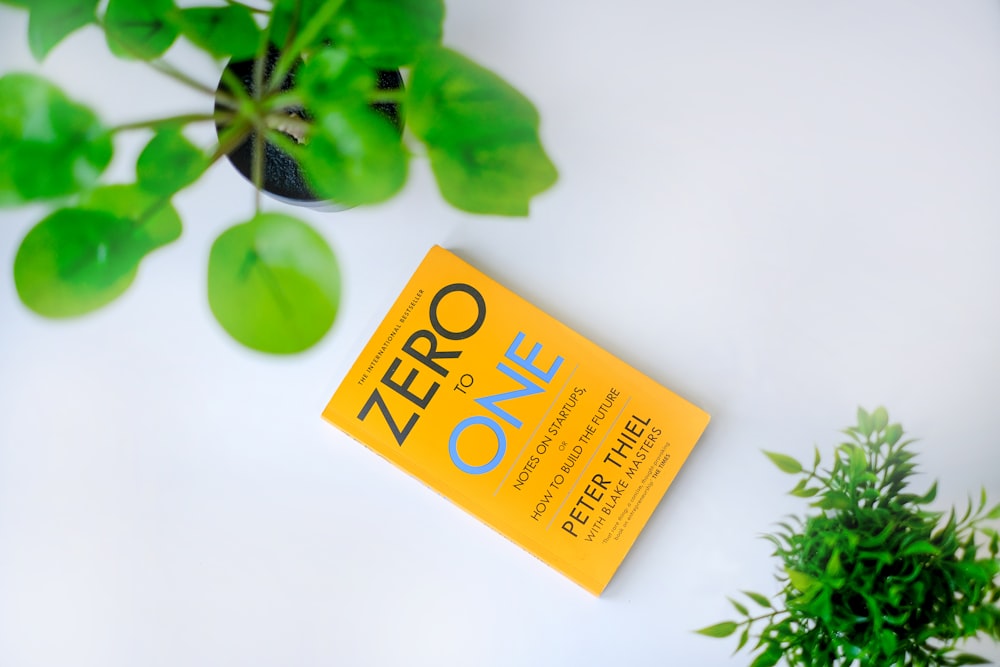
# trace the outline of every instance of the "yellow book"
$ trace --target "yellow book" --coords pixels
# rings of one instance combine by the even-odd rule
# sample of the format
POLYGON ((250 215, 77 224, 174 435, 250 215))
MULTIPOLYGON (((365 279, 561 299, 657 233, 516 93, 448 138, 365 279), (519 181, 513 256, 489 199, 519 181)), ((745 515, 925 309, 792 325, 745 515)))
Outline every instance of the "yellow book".
POLYGON ((323 411, 324 418, 420 480, 596 595, 603 591, 708 423, 709 415, 579 335, 441 247, 434 247, 422 262, 323 411))

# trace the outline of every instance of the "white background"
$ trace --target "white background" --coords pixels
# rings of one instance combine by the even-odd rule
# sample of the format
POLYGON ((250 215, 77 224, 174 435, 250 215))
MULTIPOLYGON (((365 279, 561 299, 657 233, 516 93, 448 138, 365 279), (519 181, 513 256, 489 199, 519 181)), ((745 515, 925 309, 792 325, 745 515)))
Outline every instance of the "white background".
MULTIPOLYGON (((785 494, 791 482, 759 453, 763 447, 809 459, 814 443, 828 452, 859 406, 883 405, 919 440, 920 489, 940 478, 939 510, 985 489, 1000 502, 1000 3, 995 0, 678 1, 452 0, 446 24, 445 42, 501 73, 533 99, 543 114, 542 136, 562 175, 557 186, 534 203, 529 220, 471 217, 444 205, 423 159, 415 159, 406 191, 385 206, 334 214, 299 211, 328 239, 342 261, 346 288, 337 325, 316 349, 296 358, 271 358, 241 349, 213 323, 204 291, 210 241, 254 210, 249 186, 223 164, 176 200, 187 225, 180 241, 148 257, 128 294, 99 313, 69 322, 44 321, 19 305, 10 274, 17 243, 46 209, 0 210, 0 665, 100 667, 238 665, 748 664, 748 656, 728 657, 736 642, 695 636, 691 630, 733 616, 725 597, 745 588, 775 592, 769 546, 757 537, 787 512, 806 509, 785 494), (323 422, 318 415, 362 341, 430 245, 442 244, 714 415, 709 429, 604 595, 596 599, 323 422)), ((27 56, 24 15, 0 7, 0 69, 39 70, 114 123, 208 108, 206 100, 136 65, 111 60, 96 29, 81 30, 37 66, 27 56)), ((119 144, 110 179, 128 181, 142 135, 119 144)), ((200 78, 212 82, 216 70, 180 47, 167 58, 197 64, 200 78)), ((970 647, 998 661, 1000 645, 970 647)))

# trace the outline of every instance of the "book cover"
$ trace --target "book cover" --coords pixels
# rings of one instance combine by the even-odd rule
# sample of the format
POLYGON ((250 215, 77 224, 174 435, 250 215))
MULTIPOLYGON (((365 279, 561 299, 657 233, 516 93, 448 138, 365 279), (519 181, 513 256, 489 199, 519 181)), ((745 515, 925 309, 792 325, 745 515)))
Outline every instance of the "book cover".
POLYGON ((708 414, 610 354, 437 245, 426 256, 322 412, 328 421, 420 480, 596 595, 603 591, 709 422, 708 414))

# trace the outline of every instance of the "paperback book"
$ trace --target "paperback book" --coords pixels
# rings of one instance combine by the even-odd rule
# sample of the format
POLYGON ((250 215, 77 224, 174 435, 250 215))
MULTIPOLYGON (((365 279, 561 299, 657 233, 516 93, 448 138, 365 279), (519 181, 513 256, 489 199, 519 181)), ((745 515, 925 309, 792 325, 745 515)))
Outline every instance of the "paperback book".
POLYGON ((420 480, 595 595, 602 593, 708 424, 708 414, 599 347, 441 247, 435 246, 426 256, 326 406, 322 416, 354 438, 420 480))

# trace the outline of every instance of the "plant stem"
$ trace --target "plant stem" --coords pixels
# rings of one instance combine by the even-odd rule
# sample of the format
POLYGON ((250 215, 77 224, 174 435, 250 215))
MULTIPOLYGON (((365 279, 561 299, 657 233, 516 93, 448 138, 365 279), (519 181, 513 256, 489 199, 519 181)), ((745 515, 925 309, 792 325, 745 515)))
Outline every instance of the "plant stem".
POLYGON ((774 609, 770 612, 765 613, 759 616, 753 617, 749 617, 740 623, 740 625, 745 624, 751 624, 763 619, 767 618, 771 618, 773 619, 776 615, 784 613, 789 613, 788 608, 779 610, 774 609))
POLYGON ((238 78, 230 69, 226 68, 223 72, 222 77, 223 83, 227 88, 227 92, 234 96, 230 98, 233 102, 232 109, 239 109, 245 105, 252 105, 252 100, 245 87, 243 81, 238 78))
POLYGON ((264 134, 266 130, 266 120, 260 117, 259 111, 264 93, 264 70, 266 53, 263 40, 257 56, 254 61, 253 72, 253 88, 252 95, 256 112, 254 116, 254 127, 252 159, 252 178, 255 188, 255 211, 259 214, 261 210, 265 152, 266 148, 264 134))
POLYGON ((147 63, 159 72, 187 86, 211 96, 216 96, 216 90, 190 77, 164 61, 160 60, 152 60, 147 63))
MULTIPOLYGON (((234 137, 226 137, 227 141, 225 145, 220 144, 219 148, 215 151, 204 166, 202 173, 203 174, 223 156, 235 148, 244 139, 245 135, 237 132, 234 137)), ((146 208, 135 220, 136 227, 140 228, 154 215, 164 206, 169 203, 173 196, 178 193, 174 193, 163 195, 146 208)))
POLYGON ((304 101, 301 95, 293 90, 288 91, 278 91, 268 95, 265 99, 267 110, 271 112, 285 110, 289 108, 302 107, 304 101))
MULTIPOLYGON (((295 0, 292 13, 289 24, 288 31, 286 35, 285 40, 281 47, 281 53, 291 50, 294 38, 298 31, 301 17, 302 0, 295 0)), ((268 38, 270 35, 270 23, 268 26, 268 38)))
POLYGON ((262 202, 263 177, 264 173, 265 144, 264 129, 261 123, 258 123, 253 136, 254 140, 252 159, 253 157, 252 168, 253 181, 255 188, 255 212, 259 214, 261 210, 262 202))
POLYGON ((233 151, 245 140, 250 128, 249 122, 244 118, 240 117, 235 125, 225 128, 221 134, 219 143, 215 151, 210 159, 209 165, 213 164, 222 157, 233 151))
POLYGON ((269 82, 268 93, 272 93, 279 88, 288 72, 303 49, 316 39, 320 32, 334 17, 344 4, 344 0, 328 0, 317 13, 312 16, 301 31, 297 34, 290 47, 283 49, 271 75, 269 82))
MULTIPOLYGON (((164 75, 200 92, 215 97, 217 104, 235 109, 237 105, 229 96, 217 91, 213 88, 196 80, 180 71, 165 61, 159 60, 149 60, 142 57, 133 50, 126 44, 119 45, 132 56, 164 75)), ((96 25, 107 35, 107 28, 102 17, 94 19, 96 25)))
POLYGON ((401 104, 405 102, 406 96, 406 91, 401 89, 387 90, 376 89, 368 98, 368 102, 372 104, 401 104))
POLYGON ((187 124, 195 122, 203 122, 216 120, 220 120, 224 121, 232 118, 233 114, 226 112, 217 114, 195 113, 183 114, 179 115, 126 123, 110 128, 110 133, 116 133, 126 131, 141 129, 154 129, 162 126, 173 125, 187 124))
POLYGON ((134 221, 137 229, 139 229, 156 213, 164 206, 169 203, 173 195, 172 194, 168 194, 162 196, 145 209, 134 221))

